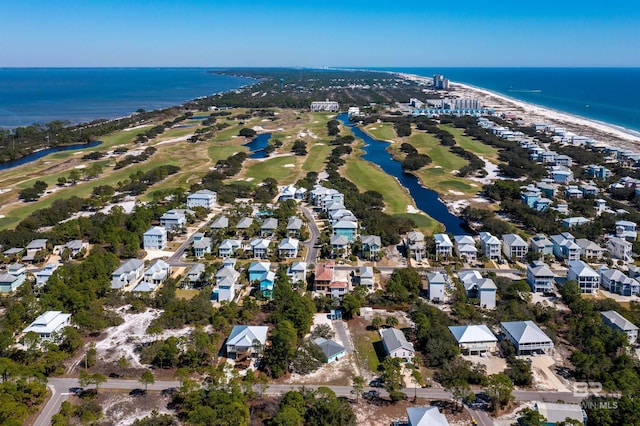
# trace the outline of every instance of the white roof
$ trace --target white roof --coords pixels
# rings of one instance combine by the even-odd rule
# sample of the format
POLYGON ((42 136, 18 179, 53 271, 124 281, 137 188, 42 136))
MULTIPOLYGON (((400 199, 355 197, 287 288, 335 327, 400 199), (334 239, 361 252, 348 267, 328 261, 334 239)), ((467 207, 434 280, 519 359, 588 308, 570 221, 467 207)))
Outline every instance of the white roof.
POLYGON ((407 407, 407 413, 409 421, 409 426, 448 426, 449 424, 445 416, 439 412, 438 407, 434 406, 430 406, 426 407, 407 407))
POLYGON ((506 234, 502 236, 503 240, 504 241, 510 246, 515 246, 526 247, 527 245, 526 243, 519 235, 515 234, 506 234))
POLYGON ((144 233, 145 236, 150 235, 148 236, 155 235, 166 235, 167 233, 166 229, 162 227, 156 226, 154 226, 150 228, 144 233))
POLYGON ((536 324, 531 321, 515 321, 511 322, 502 322, 501 324, 502 328, 518 342, 518 344, 536 343, 547 342, 551 342, 551 340, 536 324))
POLYGON ((50 334, 58 330, 62 324, 66 323, 71 316, 71 314, 66 314, 59 311, 47 311, 35 319, 28 327, 23 330, 24 334, 32 331, 41 334, 50 334))
POLYGON ((465 343, 482 342, 497 342, 497 338, 486 325, 466 325, 462 326, 449 326, 448 328, 457 340, 459 344, 465 343))
POLYGON ((434 237, 436 244, 437 245, 447 247, 453 247, 453 245, 448 235, 446 234, 435 234, 434 237))
POLYGON ((599 277, 598 273, 597 273, 589 266, 583 261, 579 260, 573 260, 569 262, 569 270, 573 272, 576 276, 581 277, 599 277))
POLYGON ((621 330, 624 331, 638 330, 638 327, 617 312, 612 310, 601 312, 601 315, 606 318, 609 322, 614 325, 621 330))
POLYGON ((270 267, 270 262, 252 262, 248 268, 249 272, 264 272, 269 271, 270 267))
POLYGON ((299 242, 297 239, 291 238, 284 238, 280 243, 278 248, 281 250, 283 249, 296 250, 298 249, 299 242))
POLYGON ((268 326, 255 326, 235 325, 227 341, 226 345, 232 345, 245 347, 249 347, 253 345, 254 340, 258 340, 262 345, 266 344, 268 326))
POLYGON ((414 352, 414 347, 412 343, 407 341, 405 336, 403 332, 395 328, 389 328, 380 330, 381 337, 385 345, 389 352, 399 349, 403 348, 414 352))

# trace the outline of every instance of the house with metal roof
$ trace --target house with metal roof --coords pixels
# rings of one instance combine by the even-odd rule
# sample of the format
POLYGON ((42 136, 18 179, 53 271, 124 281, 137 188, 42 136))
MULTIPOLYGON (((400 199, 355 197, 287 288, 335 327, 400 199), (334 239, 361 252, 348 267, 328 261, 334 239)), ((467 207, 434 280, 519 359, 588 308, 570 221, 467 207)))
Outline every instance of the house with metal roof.
POLYGON ((545 351, 553 348, 553 342, 533 321, 514 321, 512 322, 502 322, 501 325, 506 338, 510 340, 514 345, 518 354, 545 351))
POLYGON ((234 256, 236 250, 242 248, 242 243, 240 240, 232 239, 224 239, 218 248, 218 256, 224 258, 228 258, 234 256))
POLYGON ((628 241, 622 238, 614 237, 609 237, 606 244, 607 251, 609 252, 612 259, 621 260, 625 262, 633 262, 633 256, 632 258, 633 250, 633 245, 628 241))
POLYGON ((187 197, 186 205, 188 209, 192 209, 196 207, 201 207, 210 210, 215 207, 217 200, 217 193, 206 189, 203 189, 191 194, 187 197))
POLYGON ((354 241, 357 236, 358 227, 358 223, 351 221, 339 220, 332 223, 332 235, 337 236, 344 236, 348 238, 349 242, 354 241))
POLYGON ((266 237, 271 236, 275 233, 278 227, 278 220, 274 218, 267 218, 263 223, 260 228, 260 233, 262 237, 266 237))
POLYGON ((579 422, 579 424, 587 425, 587 415, 580 404, 555 403, 545 402, 536 402, 533 407, 537 411, 546 419, 545 426, 552 426, 557 424, 564 423, 567 418, 579 422))
POLYGON ((464 325, 462 326, 450 326, 448 327, 450 331, 456 339, 461 350, 462 351, 469 354, 486 352, 495 350, 498 340, 497 338, 486 325, 464 325))
POLYGON ((252 226, 253 222, 253 218, 251 217, 244 217, 239 220, 236 226, 237 231, 238 230, 245 230, 252 226))
POLYGON ((429 298, 432 302, 445 302, 445 289, 447 281, 443 273, 438 271, 436 272, 427 273, 428 290, 429 298))
POLYGON ((171 266, 166 262, 164 260, 158 259, 151 264, 145 271, 143 277, 143 281, 156 285, 156 286, 162 283, 170 276, 171 272, 171 266))
POLYGON ((186 217, 186 211, 179 209, 172 209, 163 214, 160 218, 160 224, 168 231, 173 231, 178 230, 186 225, 187 220, 186 217))
POLYGON ((163 250, 167 245, 167 230, 163 227, 157 226, 153 226, 146 231, 143 235, 143 246, 144 250, 163 250))
POLYGON ((640 292, 640 283, 634 278, 628 276, 618 269, 610 269, 605 266, 601 266, 598 270, 600 277, 600 285, 605 289, 613 293, 629 296, 637 296, 640 292))
POLYGON ((89 243, 79 239, 75 239, 77 240, 72 240, 66 243, 63 247, 63 249, 67 249, 71 250, 71 256, 76 256, 83 250, 87 251, 89 247, 89 243))
POLYGON ((459 258, 464 259, 468 262, 475 262, 477 258, 477 252, 476 243, 473 237, 468 235, 458 235, 454 236, 455 246, 455 251, 459 258))
POLYGON ((14 263, 7 268, 7 272, 0 273, 0 293, 10 293, 14 291, 18 288, 24 283, 26 276, 26 270, 25 266, 19 263, 14 263))
POLYGON ((382 248, 381 238, 376 235, 367 235, 361 237, 363 256, 371 260, 377 258, 379 252, 382 248))
POLYGON ((339 344, 332 340, 330 340, 320 337, 314 339, 313 343, 320 347, 325 356, 325 363, 331 363, 341 358, 346 355, 346 351, 345 347, 339 344))
POLYGON ((590 219, 580 216, 576 217, 570 217, 562 219, 561 224, 563 227, 572 228, 586 224, 590 222, 590 219))
POLYGON ((204 277, 205 269, 205 265, 200 263, 196 263, 191 267, 187 273, 185 278, 185 282, 189 286, 193 286, 194 284, 198 284, 202 282, 204 277))
POLYGON ((575 242, 575 237, 571 234, 567 232, 557 235, 552 235, 550 238, 553 245, 553 254, 559 259, 566 259, 567 261, 578 260, 580 259, 581 249, 575 242))
POLYGON ((29 262, 34 260, 37 253, 47 250, 47 239, 34 239, 25 247, 26 253, 21 260, 29 262))
POLYGON ((329 243, 332 249, 332 252, 336 255, 342 255, 340 256, 345 257, 348 255, 349 241, 348 237, 340 235, 333 235, 330 239, 329 243))
POLYGON ((287 230, 287 234, 290 236, 295 237, 299 237, 300 235, 303 224, 303 221, 299 217, 293 216, 288 219, 288 220, 286 228, 287 230))
POLYGON ((502 236, 503 242, 502 244, 503 254, 510 259, 515 260, 522 261, 525 257, 528 252, 528 245, 519 235, 515 234, 506 234, 502 236))
POLYGON ((380 329, 380 333, 385 351, 389 356, 403 359, 409 362, 412 362, 415 350, 413 344, 407 341, 403 332, 395 328, 380 329))
POLYGON ((604 323, 613 329, 620 331, 626 334, 628 338, 630 344, 635 344, 637 340, 638 334, 638 327, 617 312, 612 310, 601 312, 601 316, 604 323))
POLYGON ((48 263, 47 265, 35 274, 36 278, 36 286, 40 287, 41 286, 45 285, 48 280, 59 266, 59 263, 48 263))
POLYGON ((214 220, 210 227, 211 232, 212 231, 220 231, 229 227, 229 219, 225 216, 221 216, 214 220))
POLYGON ((28 327, 23 330, 23 334, 31 332, 37 333, 42 340, 53 341, 59 338, 64 328, 70 325, 71 314, 62 313, 61 311, 46 311, 35 319, 28 327))
POLYGON ((575 280, 578 284, 582 293, 589 294, 595 294, 598 292, 600 277, 598 273, 594 271, 591 267, 581 260, 574 260, 569 262, 568 269, 567 280, 575 280))
POLYGON ((497 288, 492 279, 483 277, 479 271, 475 270, 468 270, 457 273, 459 278, 465 288, 468 298, 479 299, 479 305, 485 309, 494 309, 496 302, 496 294, 497 288))
POLYGON ((256 261, 251 263, 248 269, 249 278, 249 282, 253 283, 254 281, 258 280, 262 277, 264 273, 269 272, 271 264, 269 261, 256 261))
POLYGON ((306 282, 307 268, 307 262, 293 262, 288 266, 286 274, 291 280, 292 283, 306 282))
POLYGON ((296 258, 298 255, 299 240, 294 238, 288 237, 283 239, 280 243, 278 247, 278 256, 283 259, 287 259, 296 258))
POLYGON ((482 255, 486 257, 491 260, 501 260, 501 247, 502 245, 499 239, 488 232, 479 232, 480 239, 482 255))
POLYGON ((453 244, 448 235, 446 234, 434 234, 435 248, 435 253, 436 259, 445 258, 451 257, 453 250, 453 244))
POLYGON ((197 232, 199 233, 194 234, 192 247, 194 252, 194 256, 198 258, 203 258, 206 254, 210 254, 212 249, 212 239, 209 237, 205 237, 203 233, 197 232))
POLYGON ((544 255, 553 255, 553 243, 543 234, 538 234, 530 239, 530 248, 533 253, 544 255))
POLYGON ((408 423, 409 426, 449 426, 449 423, 445 416, 439 412, 438 406, 429 406, 425 407, 407 407, 408 423))
POLYGON ((369 266, 361 266, 357 277, 357 281, 359 285, 367 287, 369 290, 373 290, 375 283, 374 272, 373 267, 369 266))
POLYGON ((238 353, 249 353, 257 355, 257 354, 262 352, 266 344, 267 339, 268 327, 266 326, 256 326, 236 325, 233 328, 225 344, 227 355, 230 358, 235 358, 238 353))
POLYGON ((405 243, 405 247, 410 254, 418 261, 422 260, 422 259, 426 254, 426 250, 425 237, 423 233, 419 231, 411 231, 407 233, 407 237, 405 243))
POLYGON ((581 249, 581 258, 600 260, 606 250, 594 242, 587 239, 576 239, 576 243, 581 249))
POLYGON ((271 241, 266 239, 258 238, 251 241, 250 244, 253 253, 253 257, 263 259, 268 258, 271 241))
POLYGON ((543 261, 537 260, 527 266, 526 281, 534 292, 553 292, 556 275, 543 261))
POLYGON ((142 278, 144 270, 144 261, 139 259, 129 259, 112 273, 111 286, 112 289, 120 289, 132 283, 136 283, 142 278))

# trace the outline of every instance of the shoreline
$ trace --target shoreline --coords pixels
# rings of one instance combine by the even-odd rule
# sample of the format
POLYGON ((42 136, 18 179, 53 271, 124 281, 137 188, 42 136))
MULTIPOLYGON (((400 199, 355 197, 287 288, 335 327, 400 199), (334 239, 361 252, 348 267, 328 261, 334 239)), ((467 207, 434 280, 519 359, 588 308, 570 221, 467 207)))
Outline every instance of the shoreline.
MULTIPOLYGON (((549 124, 562 125, 568 130, 578 135, 590 137, 595 141, 622 148, 637 149, 640 145, 640 132, 605 122, 589 119, 576 115, 523 101, 483 88, 464 83, 451 82, 452 87, 457 89, 453 92, 462 97, 472 97, 481 100, 485 107, 494 108, 497 115, 503 112, 513 113, 528 123, 543 122, 549 124)), ((407 73, 392 73, 403 78, 414 81, 425 82, 431 81, 431 78, 407 73)))

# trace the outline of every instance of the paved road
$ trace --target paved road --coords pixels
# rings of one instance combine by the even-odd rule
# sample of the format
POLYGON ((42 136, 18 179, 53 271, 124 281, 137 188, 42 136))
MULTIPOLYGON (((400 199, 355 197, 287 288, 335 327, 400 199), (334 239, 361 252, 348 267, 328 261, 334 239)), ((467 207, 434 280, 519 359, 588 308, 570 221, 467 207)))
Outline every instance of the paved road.
POLYGON ((335 324, 336 331, 338 335, 343 343, 345 347, 346 353, 352 353, 353 351, 350 338, 344 322, 341 320, 337 320, 333 321, 334 326, 335 324))
POLYGON ((494 423, 489 416, 485 411, 478 410, 465 407, 471 416, 473 420, 475 420, 479 426, 493 426, 494 423))
MULTIPOLYGON (((49 378, 48 386, 52 391, 52 396, 47 403, 34 424, 34 426, 50 426, 52 416, 58 412, 63 401, 68 399, 71 388, 79 387, 77 378, 49 378)), ((555 402, 559 400, 576 403, 583 399, 575 396, 569 392, 532 391, 514 391, 513 393, 516 399, 522 401, 546 401, 555 402)), ((418 397, 430 399, 451 399, 451 394, 444 389, 432 388, 420 388, 416 390, 412 388, 406 388, 401 391, 408 395, 413 395, 415 391, 418 397)), ((110 379, 99 387, 103 389, 118 389, 127 390, 140 389, 144 386, 138 380, 110 379)), ((270 384, 263 394, 276 395, 303 388, 316 389, 322 385, 277 384, 270 384)), ((157 381, 153 384, 148 385, 148 391, 159 391, 170 388, 178 388, 181 383, 177 381, 157 381)), ((325 386, 331 389, 339 396, 349 397, 353 395, 351 386, 325 386)), ((470 410, 480 425, 493 425, 486 413, 476 410, 470 410), (482 418, 483 423, 477 418, 482 418)), ((388 397, 388 393, 384 389, 376 388, 381 397, 388 397)), ((367 387, 365 391, 375 389, 367 387)))
POLYGON ((310 234, 310 238, 302 244, 308 248, 307 253, 305 261, 306 261, 307 265, 316 265, 319 248, 314 246, 318 240, 320 235, 320 231, 316 223, 312 212, 309 208, 301 206, 300 208, 304 214, 307 219, 309 226, 310 234))

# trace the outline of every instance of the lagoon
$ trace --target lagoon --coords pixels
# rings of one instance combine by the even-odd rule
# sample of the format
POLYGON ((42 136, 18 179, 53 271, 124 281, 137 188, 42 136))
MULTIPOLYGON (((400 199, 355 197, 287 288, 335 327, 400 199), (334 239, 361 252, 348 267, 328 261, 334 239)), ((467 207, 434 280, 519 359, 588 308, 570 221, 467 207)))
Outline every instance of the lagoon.
POLYGON ((69 151, 97 147, 103 142, 99 141, 92 141, 85 144, 77 144, 55 147, 48 148, 40 150, 20 158, 16 160, 0 163, 0 170, 8 170, 37 160, 53 153, 64 151, 69 151))

